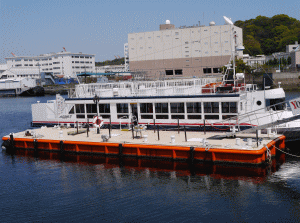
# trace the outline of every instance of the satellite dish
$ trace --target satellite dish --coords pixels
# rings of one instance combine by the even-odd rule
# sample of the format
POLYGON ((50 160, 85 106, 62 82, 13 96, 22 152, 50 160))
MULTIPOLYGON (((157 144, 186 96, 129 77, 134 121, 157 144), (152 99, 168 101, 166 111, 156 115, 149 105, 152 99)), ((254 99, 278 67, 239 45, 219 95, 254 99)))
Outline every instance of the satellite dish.
POLYGON ((226 24, 229 25, 233 25, 233 23, 230 18, 229 18, 225 16, 223 16, 224 19, 226 24))

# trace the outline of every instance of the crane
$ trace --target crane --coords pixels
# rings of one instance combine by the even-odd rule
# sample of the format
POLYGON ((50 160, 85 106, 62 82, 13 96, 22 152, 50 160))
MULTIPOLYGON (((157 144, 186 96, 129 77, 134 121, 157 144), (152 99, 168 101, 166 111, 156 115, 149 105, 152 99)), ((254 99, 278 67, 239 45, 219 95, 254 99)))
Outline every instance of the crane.
POLYGON ((15 54, 11 52, 11 54, 15 57, 17 56, 15 54))
POLYGON ((66 50, 64 46, 63 48, 66 53, 66 50))
POLYGON ((114 54, 115 59, 119 59, 115 56, 114 54))
POLYGON ((119 60, 121 58, 118 54, 119 60))

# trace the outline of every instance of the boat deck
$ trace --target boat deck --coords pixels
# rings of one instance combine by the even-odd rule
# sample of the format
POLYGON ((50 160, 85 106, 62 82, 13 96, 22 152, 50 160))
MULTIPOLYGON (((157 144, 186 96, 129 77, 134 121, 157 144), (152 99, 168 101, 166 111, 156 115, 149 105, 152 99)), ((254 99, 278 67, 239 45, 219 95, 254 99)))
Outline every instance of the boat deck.
MULTIPOLYGON (((178 133, 177 131, 159 131, 159 140, 157 131, 147 130, 138 132, 126 131, 118 129, 112 129, 109 137, 109 129, 101 129, 98 135, 95 129, 91 129, 87 135, 86 129, 79 129, 79 134, 76 134, 78 129, 54 127, 52 128, 43 127, 38 129, 28 130, 13 134, 15 148, 42 150, 47 150, 59 152, 89 153, 96 154, 124 156, 129 156, 170 159, 175 160, 209 161, 218 162, 229 162, 247 164, 263 164, 276 155, 276 150, 285 148, 285 136, 274 134, 269 135, 263 134, 259 134, 259 143, 257 144, 255 134, 237 134, 237 138, 224 138, 226 133, 206 132, 187 132, 186 134, 182 131, 178 133), (33 136, 24 136, 27 131, 33 136), (224 137, 216 138, 217 135, 220 135, 224 137), (105 138, 109 139, 106 142, 105 138)), ((9 140, 10 136, 4 136, 3 141, 9 140)))

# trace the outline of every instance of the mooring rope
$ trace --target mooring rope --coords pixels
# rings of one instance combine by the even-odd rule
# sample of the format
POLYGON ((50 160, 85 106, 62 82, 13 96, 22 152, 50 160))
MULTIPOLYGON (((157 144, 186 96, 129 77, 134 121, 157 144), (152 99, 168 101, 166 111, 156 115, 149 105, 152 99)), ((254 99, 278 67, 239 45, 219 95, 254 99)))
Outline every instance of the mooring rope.
MULTIPOLYGON (((274 146, 276 149, 287 155, 289 155, 293 157, 300 158, 300 156, 299 156, 292 154, 286 152, 280 149, 275 146, 274 146)), ((287 149, 289 149, 288 147, 287 149)))

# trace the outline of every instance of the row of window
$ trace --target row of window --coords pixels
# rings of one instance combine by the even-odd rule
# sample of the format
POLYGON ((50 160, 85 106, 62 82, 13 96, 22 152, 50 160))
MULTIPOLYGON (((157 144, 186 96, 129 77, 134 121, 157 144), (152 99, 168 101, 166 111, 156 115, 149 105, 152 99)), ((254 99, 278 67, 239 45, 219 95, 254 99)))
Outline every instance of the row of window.
POLYGON ((90 62, 88 61, 83 62, 85 61, 72 61, 72 63, 85 63, 90 64, 88 63, 92 64, 91 60, 90 62))
POLYGON ((81 58, 92 59, 92 57, 86 56, 72 56, 72 58, 81 58))
MULTIPOLYGON (((178 36, 179 34, 179 32, 175 32, 175 35, 178 36)), ((220 32, 215 31, 214 34, 218 34, 220 32)), ((208 30, 209 29, 204 29, 204 32, 207 32, 208 30)), ((139 40, 142 40, 143 38, 144 37, 139 37, 139 40)), ((167 34, 166 36, 165 34, 165 37, 169 37, 171 36, 167 34)), ((153 37, 149 36, 148 39, 151 39, 153 37)), ((227 29, 225 32, 224 30, 224 33, 228 33, 227 29)), ((158 35, 159 36, 155 36, 158 38, 162 37, 158 35)), ((202 31, 198 30, 198 34, 199 33, 202 31)), ((131 40, 134 40, 134 38, 131 38, 131 40)), ((194 31, 191 32, 194 33, 194 31)))
POLYGON ((79 69, 90 68, 94 68, 91 66, 80 66, 82 67, 76 66, 72 66, 73 69, 79 69))
MULTIPOLYGON (((203 104, 200 102, 182 102, 178 103, 140 103, 140 111, 142 119, 153 119, 153 111, 155 110, 157 120, 158 119, 169 119, 169 111, 170 111, 172 119, 184 119, 184 114, 186 110, 188 119, 201 119, 202 107, 205 114, 205 118, 210 119, 219 119, 217 113, 221 112, 219 107, 221 104, 221 109, 223 114, 230 113, 234 114, 237 113, 237 102, 221 102, 219 105, 219 102, 203 102, 203 104)), ((73 106, 69 113, 70 114, 74 114, 74 110, 81 118, 87 112, 88 118, 92 118, 93 116, 99 112, 104 118, 110 118, 110 104, 98 104, 98 112, 97 111, 97 104, 75 104, 75 110, 73 106)), ((117 113, 117 118, 125 117, 124 116, 128 118, 129 110, 129 103, 116 103, 117 113)), ((228 115, 224 115, 223 119, 231 116, 228 115)))

